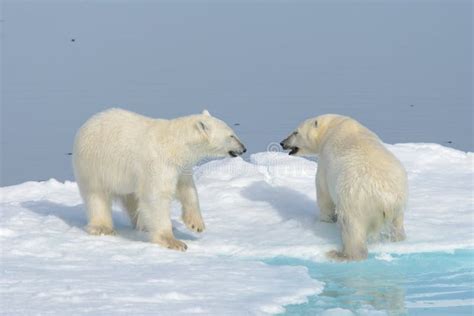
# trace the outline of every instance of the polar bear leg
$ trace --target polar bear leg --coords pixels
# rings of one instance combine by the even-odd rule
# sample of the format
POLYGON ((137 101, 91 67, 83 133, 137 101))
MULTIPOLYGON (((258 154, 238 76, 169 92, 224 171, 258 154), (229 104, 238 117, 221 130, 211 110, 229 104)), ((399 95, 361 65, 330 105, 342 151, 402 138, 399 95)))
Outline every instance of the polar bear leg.
POLYGON ((143 227, 139 227, 138 222, 139 218, 138 207, 138 201, 135 195, 134 193, 120 196, 120 199, 123 206, 127 212, 129 216, 133 226, 136 229, 143 229, 143 227))
POLYGON ((86 229, 90 234, 95 235, 115 235, 115 232, 113 228, 113 224, 111 210, 111 199, 109 195, 105 193, 99 192, 87 192, 84 196, 88 213, 88 224, 86 229))
POLYGON ((197 193, 192 174, 181 174, 178 180, 177 189, 177 199, 181 202, 182 206, 182 217, 183 221, 187 227, 189 229, 196 232, 200 232, 204 231, 205 227, 200 210, 199 202, 197 193))
POLYGON ((172 229, 172 224, 170 214, 171 203, 172 199, 167 195, 160 194, 156 196, 152 203, 143 202, 142 200, 139 200, 140 216, 144 217, 145 228, 149 231, 151 241, 169 249, 184 251, 187 249, 187 245, 183 242, 180 241, 175 238, 172 229))
POLYGON ((335 205, 332 200, 330 196, 322 174, 321 175, 318 169, 318 174, 316 178, 317 200, 318 205, 320 210, 320 221, 333 223, 337 221, 337 217, 335 211, 335 205))
POLYGON ((406 237, 404 227, 404 215, 403 211, 399 211, 394 219, 392 223, 392 230, 390 235, 391 241, 395 242, 404 240, 406 237))
POLYGON ((187 245, 183 242, 176 239, 173 234, 170 214, 171 208, 171 203, 175 195, 177 183, 177 174, 172 170, 163 169, 156 172, 157 176, 147 179, 147 184, 142 193, 138 195, 140 219, 145 225, 145 229, 149 232, 151 241, 169 249, 184 251, 187 249, 187 245))
POLYGON ((368 251, 366 243, 366 239, 367 237, 365 233, 366 229, 365 227, 358 226, 357 224, 353 224, 343 227, 342 230, 343 252, 344 256, 350 260, 359 260, 366 259, 368 255, 368 251))
POLYGON ((367 228, 365 227, 363 222, 359 219, 348 216, 344 213, 338 212, 338 214, 343 214, 342 218, 338 221, 341 227, 342 240, 343 244, 343 248, 342 252, 338 251, 332 251, 328 253, 329 257, 340 261, 351 260, 361 260, 366 259, 368 255, 368 251, 366 243, 367 236, 366 235, 367 228))

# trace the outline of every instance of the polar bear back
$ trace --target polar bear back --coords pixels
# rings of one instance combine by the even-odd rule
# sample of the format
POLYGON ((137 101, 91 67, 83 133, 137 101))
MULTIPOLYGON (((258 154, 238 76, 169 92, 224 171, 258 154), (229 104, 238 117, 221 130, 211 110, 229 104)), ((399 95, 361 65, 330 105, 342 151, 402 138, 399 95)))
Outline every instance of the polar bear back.
POLYGON ((93 116, 80 128, 76 136, 73 154, 73 164, 76 177, 83 183, 87 183, 87 188, 91 189, 98 188, 107 188, 115 193, 128 193, 133 190, 137 178, 143 170, 137 166, 143 166, 142 161, 147 158, 140 153, 150 153, 146 146, 150 146, 146 140, 150 138, 151 128, 155 129, 157 125, 165 124, 167 120, 156 120, 121 109, 110 109, 93 116))
POLYGON ((373 217, 375 211, 386 217, 392 218, 396 212, 402 211, 406 201, 407 191, 406 173, 401 163, 383 144, 377 135, 353 119, 347 118, 337 122, 328 129, 323 138, 318 168, 324 169, 330 195, 334 202, 342 208, 350 208, 354 211, 359 211, 361 216, 373 217))

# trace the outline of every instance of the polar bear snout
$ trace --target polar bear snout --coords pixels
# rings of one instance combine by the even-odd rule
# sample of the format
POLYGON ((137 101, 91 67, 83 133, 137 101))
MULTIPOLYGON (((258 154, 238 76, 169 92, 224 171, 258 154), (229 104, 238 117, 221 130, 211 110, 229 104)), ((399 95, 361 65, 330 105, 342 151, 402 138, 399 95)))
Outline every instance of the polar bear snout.
POLYGON ((299 151, 299 147, 294 144, 295 143, 294 139, 297 134, 297 132, 293 132, 292 134, 282 141, 280 143, 281 147, 285 150, 290 150, 289 155, 293 155, 297 153, 299 151))
POLYGON ((231 135, 230 137, 231 141, 231 145, 228 148, 228 154, 232 157, 237 157, 241 155, 247 151, 246 147, 244 145, 235 135, 231 135))
POLYGON ((239 141, 240 148, 236 150, 231 150, 228 152, 231 157, 237 157, 243 154, 247 151, 246 147, 239 141))

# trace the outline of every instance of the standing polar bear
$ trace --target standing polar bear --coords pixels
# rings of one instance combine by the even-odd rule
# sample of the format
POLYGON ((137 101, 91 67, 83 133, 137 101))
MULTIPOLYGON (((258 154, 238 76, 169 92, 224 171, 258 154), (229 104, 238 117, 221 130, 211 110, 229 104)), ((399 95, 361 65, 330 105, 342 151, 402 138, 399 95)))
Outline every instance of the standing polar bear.
POLYGON ((212 157, 238 156, 247 151, 231 128, 219 119, 213 117, 206 111, 199 115, 192 115, 171 120, 153 119, 120 109, 110 109, 92 117, 81 127, 76 135, 73 152, 73 166, 76 179, 87 209, 88 221, 87 231, 93 235, 114 234, 111 212, 111 202, 116 199, 121 201, 135 227, 145 229, 150 233, 151 241, 168 248, 184 251, 188 248, 185 243, 176 239, 173 234, 170 213, 171 202, 175 197, 181 202, 183 211, 182 218, 188 228, 201 233, 205 227, 201 214, 197 193, 191 171, 193 166, 201 159, 212 157))
POLYGON ((320 211, 320 220, 328 222, 338 222, 341 228, 343 247, 342 251, 331 251, 328 256, 340 260, 361 260, 367 258, 368 252, 366 243, 369 236, 379 234, 383 227, 389 226, 391 230, 391 241, 399 241, 405 238, 404 226, 403 222, 405 205, 407 200, 407 176, 404 168, 398 159, 386 149, 378 137, 368 129, 353 119, 343 116, 329 114, 306 120, 286 139, 280 145, 285 149, 290 149, 290 155, 319 155, 316 178, 317 200, 320 211))

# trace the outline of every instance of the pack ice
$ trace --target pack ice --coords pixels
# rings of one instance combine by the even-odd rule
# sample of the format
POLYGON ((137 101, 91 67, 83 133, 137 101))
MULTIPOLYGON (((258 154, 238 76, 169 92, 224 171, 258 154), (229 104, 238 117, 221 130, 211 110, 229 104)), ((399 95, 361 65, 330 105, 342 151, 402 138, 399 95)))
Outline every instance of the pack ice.
MULTIPOLYGON (((212 315, 273 314, 285 312, 285 305, 304 303, 308 297, 320 293, 325 284, 310 277, 305 267, 266 265, 262 260, 278 257, 325 261, 325 252, 341 245, 337 224, 319 223, 314 180, 317 164, 313 161, 280 153, 265 152, 252 155, 249 161, 238 158, 209 162, 196 168, 195 177, 207 230, 202 236, 190 233, 180 221, 180 205, 173 205, 173 222, 176 237, 186 241, 189 247, 186 253, 167 250, 148 242, 144 233, 132 230, 126 215, 118 208, 114 208, 114 221, 119 236, 90 236, 83 230, 86 223, 85 212, 75 182, 61 183, 53 179, 45 182, 29 182, 0 189, 1 195, 0 239, 1 245, 1 292, 2 314, 42 314, 46 313, 69 314, 141 314, 180 315, 199 314, 212 315)), ((407 239, 399 243, 371 242, 368 252, 382 259, 392 254, 473 249, 473 178, 474 164, 473 155, 433 144, 399 144, 386 146, 404 163, 409 177, 410 197, 405 222, 407 239)))

